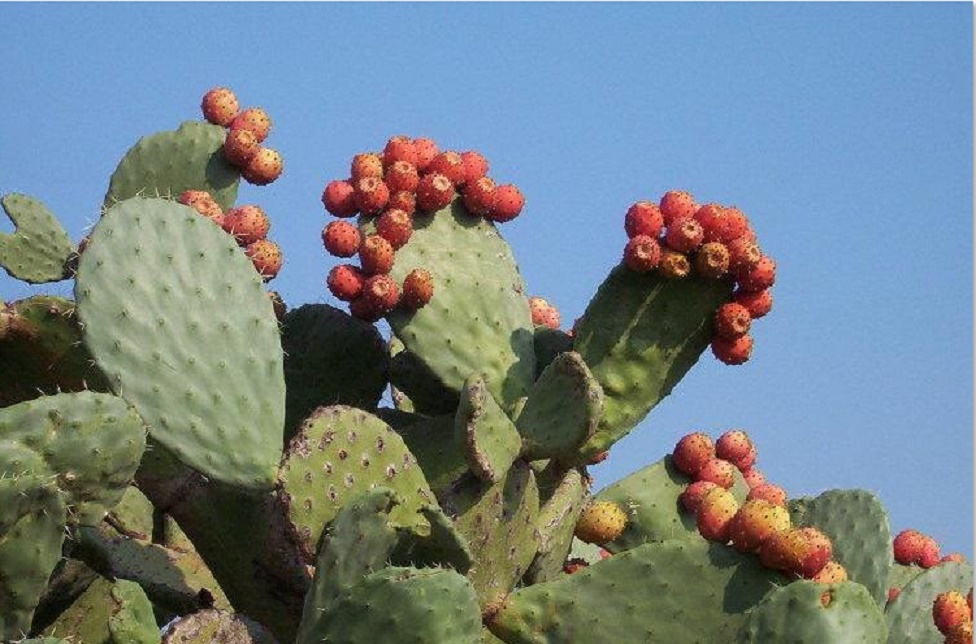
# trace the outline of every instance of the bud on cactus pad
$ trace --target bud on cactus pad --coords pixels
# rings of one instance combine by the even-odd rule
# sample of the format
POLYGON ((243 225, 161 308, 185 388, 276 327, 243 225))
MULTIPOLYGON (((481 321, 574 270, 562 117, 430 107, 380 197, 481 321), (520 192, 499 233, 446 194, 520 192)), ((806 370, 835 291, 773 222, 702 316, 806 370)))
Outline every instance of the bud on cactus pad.
POLYGON ((627 513, 616 504, 611 502, 594 502, 585 507, 578 518, 575 528, 575 536, 582 541, 600 545, 608 543, 619 537, 626 527, 628 520, 627 513))

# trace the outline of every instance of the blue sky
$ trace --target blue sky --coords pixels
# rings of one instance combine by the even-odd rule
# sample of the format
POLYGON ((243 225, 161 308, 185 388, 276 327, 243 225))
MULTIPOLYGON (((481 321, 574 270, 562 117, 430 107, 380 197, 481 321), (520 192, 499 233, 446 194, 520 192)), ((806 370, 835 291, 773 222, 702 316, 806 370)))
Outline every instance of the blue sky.
MULTIPOLYGON (((239 203, 261 203, 274 220, 271 236, 283 246, 287 264, 275 284, 288 303, 334 302, 322 283, 334 261, 321 250, 319 234, 327 219, 318 199, 327 180, 345 177, 352 154, 381 148, 391 134, 434 137, 444 148, 481 150, 491 162, 492 177, 519 185, 528 200, 522 217, 503 227, 531 292, 551 299, 570 324, 619 258, 625 239, 621 221, 629 204, 674 189, 688 189, 702 200, 736 204, 751 217, 763 248, 779 262, 774 311, 754 326, 753 360, 739 368, 724 367, 707 354, 667 400, 593 471, 599 488, 660 457, 687 431, 747 428, 759 445, 758 467, 795 497, 837 487, 861 487, 877 493, 888 507, 894 531, 914 526, 940 539, 945 551, 973 552, 973 165, 972 4, 680 4, 2 4, 0 44, 0 192, 27 192, 47 202, 76 240, 97 215, 110 173, 137 138, 199 117, 199 98, 213 85, 231 86, 246 106, 263 106, 276 122, 268 143, 285 155, 285 175, 268 188, 242 187, 239 203)), ((29 288, 2 276, 0 298, 13 299, 37 292, 67 292, 67 286, 29 288)))

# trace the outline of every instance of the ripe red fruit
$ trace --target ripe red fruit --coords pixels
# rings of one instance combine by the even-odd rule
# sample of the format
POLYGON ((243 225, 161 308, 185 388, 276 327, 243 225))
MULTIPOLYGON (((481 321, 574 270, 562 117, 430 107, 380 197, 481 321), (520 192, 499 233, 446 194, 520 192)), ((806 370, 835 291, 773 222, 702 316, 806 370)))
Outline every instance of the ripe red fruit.
POLYGON ((747 485, 750 490, 766 483, 765 475, 759 470, 755 469, 753 466, 741 472, 747 485))
POLYGON ((729 262, 730 270, 738 274, 746 272, 754 268, 762 257, 762 253, 757 244, 752 240, 745 237, 740 237, 726 244, 729 252, 729 262))
POLYGON ((559 329, 561 322, 558 309, 552 305, 546 299, 536 296, 528 298, 529 307, 532 321, 535 326, 543 326, 554 329, 559 329))
POLYGON ((687 217, 684 217, 673 220, 668 226, 665 236, 665 243, 670 249, 684 253, 692 252, 701 245, 704 233, 700 223, 693 219, 687 217))
POLYGON ((462 182, 465 185, 473 182, 482 177, 486 176, 489 168, 488 162, 483 155, 476 151, 464 151, 460 156, 464 169, 464 176, 462 182))
POLYGON ((268 135, 272 126, 272 121, 266 112, 260 108, 248 108, 238 114, 231 123, 230 127, 233 129, 247 129, 253 132, 259 143, 263 142, 268 135))
POLYGON ((917 564, 926 569, 938 565, 941 557, 939 544, 931 537, 923 535, 921 551, 917 564))
POLYGON ((719 242, 707 242, 700 247, 695 257, 695 267, 700 275, 707 278, 713 279, 717 279, 728 273, 729 263, 729 253, 725 245, 719 242))
POLYGON ((454 186, 448 178, 438 173, 425 174, 420 180, 417 189, 417 205, 423 212, 434 212, 446 207, 451 203, 455 196, 454 186))
POLYGON ((245 129, 232 129, 228 129, 223 148, 223 152, 226 159, 232 164, 240 168, 246 167, 248 163, 260 149, 260 145, 252 131, 245 129))
POLYGON ((363 178, 370 177, 383 178, 384 174, 384 167, 383 162, 378 155, 370 153, 363 153, 354 155, 350 169, 350 176, 353 183, 363 178))
POLYGON ((905 565, 916 564, 920 560, 923 546, 925 542, 925 535, 918 531, 909 529, 900 532, 893 538, 893 552, 894 558, 897 563, 905 565))
POLYGON ((655 238, 647 235, 637 235, 629 240, 624 249, 623 256, 623 262, 631 270, 642 273, 646 273, 655 269, 660 263, 662 254, 660 245, 655 238))
MULTIPOLYGON (((725 209, 724 228, 721 237, 718 241, 728 244, 746 235, 749 230, 749 222, 747 217, 742 211, 735 207, 729 207, 725 209)), ((754 242, 754 239, 749 240, 754 242)))
POLYGON ((201 102, 201 108, 204 118, 210 123, 226 127, 233 121, 239 110, 239 105, 237 97, 230 88, 216 87, 208 91, 204 96, 201 102))
POLYGON ((694 432, 681 437, 673 450, 672 459, 674 466, 681 472, 693 478, 697 475, 698 471, 711 459, 715 457, 715 446, 710 436, 702 432, 694 432))
POLYGON ((242 177, 248 182, 254 185, 267 185, 279 178, 283 171, 283 161, 280 154, 276 150, 269 148, 261 147, 241 170, 242 177))
POLYGON ((790 528, 790 517, 787 509, 760 499, 754 499, 744 502, 730 524, 730 538, 733 548, 744 553, 757 551, 763 542, 773 534, 784 531, 790 528))
POLYGON ((361 245, 359 251, 360 263, 363 271, 368 275, 389 273, 394 263, 394 250, 391 244, 381 236, 375 234, 366 236, 361 245))
POLYGON ((362 293, 360 297, 366 299, 368 303, 382 315, 394 308, 399 300, 400 295, 398 286, 395 281, 387 274, 377 274, 366 279, 364 284, 362 293))
POLYGON ((422 137, 413 139, 413 145, 416 156, 416 165, 418 172, 425 173, 430 163, 440 152, 436 143, 430 138, 422 137))
POLYGON ((723 234, 725 229, 725 210, 720 204, 714 203, 710 203, 701 206, 695 213, 694 218, 700 223, 703 230, 704 238, 704 242, 709 242, 722 241, 723 234))
POLYGON ((767 289, 751 292, 738 289, 733 293, 733 301, 745 307, 749 312, 751 319, 758 319, 766 315, 771 311, 773 303, 771 291, 767 289))
POLYGON ((810 527, 804 527, 799 529, 805 541, 805 548, 801 556, 797 567, 792 571, 807 579, 812 579, 823 569, 830 560, 833 553, 832 544, 828 536, 816 528, 810 527))
POLYGON ((764 255, 751 270, 737 275, 739 290, 750 292, 755 292, 770 288, 775 283, 775 271, 776 267, 774 259, 764 255))
POLYGON ((409 216, 413 216, 416 209, 416 195, 412 192, 399 191, 392 194, 387 205, 387 209, 395 209, 403 211, 409 216))
POLYGON ((245 247, 245 252, 250 259, 255 268, 265 281, 269 281, 277 275, 281 268, 283 261, 282 253, 278 245, 271 241, 266 239, 260 239, 245 247))
POLYGON ((787 500, 787 495, 784 489, 777 485, 768 482, 764 482, 750 489, 746 500, 755 499, 764 499, 776 505, 786 506, 787 500))
POLYGON ((692 218, 699 207, 690 193, 683 191, 668 191, 662 198, 660 202, 660 209, 664 218, 665 225, 670 226, 673 221, 682 218, 692 218))
POLYGON ((736 468, 733 464, 726 460, 715 457, 705 462, 695 475, 695 479, 701 481, 710 481, 723 488, 729 489, 734 485, 736 468))
POLYGON ((178 202, 191 207, 204 216, 213 221, 218 225, 223 226, 224 218, 224 214, 220 206, 207 191, 188 190, 179 195, 178 202))
POLYGON ((702 498, 696 514, 696 522, 699 533, 707 540, 723 543, 728 542, 730 529, 732 520, 739 508, 738 502, 730 491, 720 486, 705 493, 702 498))
POLYGON ((375 301, 362 295, 350 301, 349 306, 350 314, 360 320, 371 323, 377 321, 383 316, 383 312, 377 307, 375 301))
POLYGON ((389 200, 390 194, 389 190, 384 182, 380 179, 376 177, 366 177, 359 180, 354 183, 354 198, 358 209, 365 215, 373 215, 382 211, 386 206, 389 200))
POLYGON ((394 193, 402 191, 411 193, 416 191, 419 183, 419 176, 415 166, 405 161, 397 161, 387 167, 385 181, 391 193, 394 193))
POLYGON ((265 239, 270 228, 270 220, 261 207, 254 205, 243 205, 228 211, 225 215, 223 226, 224 230, 235 237, 239 245, 246 246, 260 240, 265 239))
POLYGON ((730 340, 719 337, 714 337, 711 342, 711 349, 716 358, 728 365, 739 365, 748 361, 751 355, 753 344, 753 338, 747 334, 733 340, 730 340))
POLYGON ((659 236, 663 227, 663 217, 657 205, 647 201, 640 201, 633 204, 626 213, 624 227, 628 237, 632 238, 638 235, 646 235, 655 238, 659 236))
POLYGON ((482 177, 472 182, 468 182, 463 189, 462 196, 465 207, 471 214, 479 216, 487 216, 491 209, 493 201, 493 192, 496 186, 494 181, 488 177, 482 177))
POLYGON ((462 185, 465 181, 465 165, 460 155, 453 151, 446 151, 437 155, 429 164, 426 171, 429 173, 438 173, 445 176, 456 186, 462 185))
POLYGON ((414 310, 421 308, 429 302, 433 295, 433 282, 431 274, 426 269, 420 268, 415 268, 408 273, 404 280, 402 289, 403 293, 401 301, 408 308, 414 310))
POLYGON ((728 302, 719 307, 714 317, 714 331, 717 336, 729 340, 734 340, 748 333, 751 325, 751 317, 748 310, 740 304, 733 302, 728 302))
POLYGON ((322 195, 322 202, 328 212, 337 217, 354 217, 358 212, 358 207, 355 202, 354 189, 350 182, 342 180, 335 180, 328 183, 325 188, 322 195))
POLYGON ((972 619, 966 598, 960 591, 950 590, 938 594, 933 602, 932 613, 935 625, 942 634, 947 634, 959 624, 972 619))
POLYGON ((412 139, 403 135, 391 137, 388 141, 384 149, 383 156, 383 164, 388 167, 397 161, 404 161, 415 166, 418 166, 418 157, 417 150, 412 139))
POLYGON ((322 242, 327 252, 338 257, 350 257, 356 254, 360 246, 361 240, 361 233, 357 226, 343 220, 337 220, 329 223, 322 231, 322 242))
POLYGON ((711 481, 703 480, 690 483, 679 496, 679 500, 684 508, 691 513, 696 513, 705 494, 710 490, 719 487, 711 481))
POLYGON ((389 242, 394 250, 398 249, 406 244, 413 232, 413 227, 412 218, 403 211, 395 209, 388 209, 380 216, 376 222, 376 226, 377 234, 389 242))
POLYGON ((589 563, 580 558, 572 558, 567 560, 563 566, 563 572, 567 574, 573 574, 589 566, 589 563))
POLYGON ((739 462, 743 462, 750 458, 750 453, 754 451, 754 446, 746 431, 737 429, 727 431, 721 435, 715 443, 716 455, 719 458, 724 459, 734 464, 741 472, 750 469, 737 466, 739 462))
POLYGON ((666 278, 671 279, 681 279, 688 276, 691 270, 691 265, 690 261, 686 255, 680 252, 664 247, 658 269, 660 274, 666 278))
POLYGON ((516 186, 509 184, 496 186, 492 193, 492 205, 490 210, 486 217, 491 220, 497 223, 502 223, 510 221, 519 215, 525 203, 524 197, 516 186))
POLYGON ((359 268, 353 265, 347 264, 343 264, 334 267, 330 272, 327 278, 327 285, 331 293, 340 300, 349 302, 359 297, 362 291, 365 280, 365 276, 359 268))

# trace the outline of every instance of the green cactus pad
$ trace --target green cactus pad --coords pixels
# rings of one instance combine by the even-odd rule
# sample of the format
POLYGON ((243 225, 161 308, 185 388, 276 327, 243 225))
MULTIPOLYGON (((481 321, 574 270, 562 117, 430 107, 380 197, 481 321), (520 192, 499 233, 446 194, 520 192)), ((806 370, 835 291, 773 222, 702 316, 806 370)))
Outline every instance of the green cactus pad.
POLYGON ((770 642, 862 642, 866 644, 883 644, 886 640, 886 629, 884 617, 867 588, 860 584, 848 581, 835 584, 822 584, 800 579, 786 586, 774 589, 750 613, 736 640, 740 644, 766 644, 770 642), (824 594, 829 597, 824 607, 824 594))
POLYGON ((389 361, 385 343, 374 326, 361 321, 334 307, 324 304, 308 304, 288 312, 283 323, 281 343, 284 354, 284 371, 286 386, 286 442, 297 432, 302 422, 319 405, 343 404, 370 410, 377 405, 386 386, 389 361))
POLYGON ((554 491, 540 508, 539 517, 537 525, 540 537, 538 551, 532 564, 527 573, 526 578, 533 583, 549 581, 559 576, 572 546, 575 526, 586 497, 586 490, 580 471, 571 468, 564 476, 554 491))
POLYGON ((158 644, 162 640, 155 622, 152 605, 139 585, 131 581, 121 580, 113 582, 106 579, 98 579, 46 630, 48 635, 65 636, 87 644, 158 644))
POLYGON ((420 569, 400 567, 388 567, 371 574, 339 598, 324 625, 308 642, 328 642, 332 644, 360 644, 377 641, 377 637, 388 644, 426 644, 430 643, 481 644, 481 617, 475 593, 470 583, 455 571, 444 569, 420 569))
POLYGON ((145 428, 141 418, 121 399, 113 395, 88 392, 44 396, 0 410, 0 472, 17 473, 29 468, 23 461, 26 451, 34 454, 34 458, 27 457, 34 467, 42 461, 45 470, 56 476, 56 485, 65 493, 72 520, 84 524, 96 524, 120 500, 136 472, 145 448, 145 428))
POLYGON ((540 325, 534 329, 534 346, 536 358, 536 378, 538 378, 545 369, 559 354, 573 350, 573 338, 565 332, 540 325))
POLYGON ((108 383, 81 342, 81 335, 74 303, 67 299, 51 296, 35 296, 30 298, 0 305, 0 364, 6 365, 0 372, 0 407, 8 406, 46 394, 87 390, 108 391, 108 383))
POLYGON ((480 604, 484 607, 510 591, 527 570, 537 552, 539 535, 536 528, 539 512, 538 489, 533 471, 523 460, 517 460, 502 479, 491 485, 469 474, 445 492, 442 502, 443 510, 454 519, 457 530, 466 538, 475 562, 467 574, 479 596, 480 604))
POLYGON ((494 634, 509 643, 648 642, 729 642, 746 620, 749 609, 756 605, 772 587, 787 582, 779 574, 762 567, 755 556, 740 554, 723 545, 681 540, 646 544, 594 564, 572 575, 565 575, 556 580, 519 589, 509 595, 489 625, 494 634))
POLYGON ((555 357, 542 373, 531 389, 527 400, 516 420, 516 425, 523 439, 523 457, 532 460, 567 456, 579 448, 596 430, 602 413, 604 398, 600 385, 594 378, 578 353, 568 352, 555 357))
POLYGON ((481 479, 490 483, 500 479, 518 456, 522 446, 522 441, 515 427, 487 389, 484 379, 476 373, 465 381, 455 420, 455 429, 458 441, 464 445, 465 456, 472 472, 481 479))
POLYGON ((643 274, 632 271, 621 264, 613 269, 589 304, 577 327, 574 346, 602 387, 605 395, 604 413, 597 431, 580 450, 579 461, 584 462, 590 457, 609 448, 612 444, 624 436, 658 404, 696 362, 711 340, 713 315, 720 305, 730 299, 733 284, 728 280, 710 280, 698 277, 679 280, 668 280, 654 273, 643 274))
POLYGON ((42 283, 60 281, 68 276, 66 263, 75 249, 69 237, 58 220, 45 205, 38 200, 26 195, 11 193, 0 198, 0 204, 15 226, 14 234, 0 233, 0 266, 12 277, 32 283, 42 283))
POLYGON ((180 618, 167 626, 162 640, 163 644, 279 644, 271 632, 259 623, 242 614, 237 614, 217 609, 208 609, 180 618))
POLYGON ((400 284, 411 269, 422 267, 432 273, 434 294, 430 302, 414 313, 396 309, 387 318, 396 336, 450 389, 459 391, 470 373, 482 373, 489 390, 507 412, 511 412, 517 400, 525 396, 535 376, 533 329, 523 283, 510 249, 493 224, 466 211, 459 198, 437 213, 415 215, 413 233, 408 244, 398 250, 392 275, 400 284))
POLYGON ((271 486, 281 451, 285 398, 282 354, 278 324, 260 278, 232 238, 191 208, 166 200, 133 198, 110 209, 95 227, 78 269, 75 293, 85 344, 107 376, 113 389, 131 403, 147 422, 154 439, 176 454, 182 462, 216 480, 252 489, 271 486))
POLYGON ((98 574, 83 562, 72 558, 63 557, 58 563, 48 580, 34 613, 31 625, 32 632, 41 632, 46 628, 83 593, 92 582, 99 578, 98 574))
POLYGON ((901 592, 895 600, 887 605, 885 612, 885 618, 888 628, 888 644, 942 644, 944 637, 935 626, 932 611, 933 604, 938 594, 953 590, 965 593, 973 586, 973 567, 967 563, 945 562, 923 571, 903 587, 901 592))
POLYGON ((402 342, 394 336, 389 340, 390 364, 389 376, 393 391, 393 399, 398 409, 433 416, 452 413, 457 409, 459 398, 458 391, 449 389, 423 362, 412 353, 406 350, 402 342))
POLYGON ((466 574, 473 563, 473 555, 465 539, 456 528, 452 520, 437 506, 422 506, 420 512, 430 524, 430 535, 422 535, 407 531, 402 534, 395 551, 391 556, 391 562, 396 565, 406 565, 414 567, 450 567, 462 574, 466 574))
POLYGON ((893 562, 892 549, 892 537, 886 511, 878 498, 869 492, 862 490, 829 490, 814 498, 806 497, 789 500, 789 507, 792 524, 796 526, 814 526, 830 538, 833 546, 833 559, 845 567, 850 580, 865 585, 877 603, 883 606, 887 598, 889 570, 893 562))
POLYGON ((225 159, 222 152, 227 130, 223 127, 196 121, 188 121, 181 124, 177 130, 160 132, 140 139, 124 156, 110 179, 109 188, 104 200, 104 208, 109 208, 117 203, 132 197, 161 197, 175 199, 186 190, 201 190, 209 192, 223 209, 229 209, 236 201, 240 177, 239 170, 225 159))
POLYGON ((0 477, 0 640, 5 642, 25 635, 30 627, 33 613, 53 571, 61 558, 61 550, 65 535, 66 507, 61 494, 54 484, 53 477, 41 475, 8 476, 0 477))
MULTIPOLYGON (((678 497, 692 481, 675 468, 669 455, 662 459, 637 471, 602 490, 595 497, 597 501, 610 501, 627 510, 629 517, 628 523, 622 535, 605 547, 612 552, 627 550, 647 542, 675 539, 700 539, 694 515, 684 510, 678 497)), ((743 503, 748 493, 748 487, 740 473, 736 471, 732 492, 738 502, 743 503)))
POLYGON ((440 498, 443 492, 468 472, 468 466, 464 451, 463 444, 456 440, 455 423, 455 414, 427 418, 418 416, 414 421, 396 430, 416 459, 436 496, 440 498))
POLYGON ((894 588, 901 589, 926 569, 914 564, 905 565, 893 562, 888 574, 887 589, 894 588))
POLYGON ((412 529, 422 534, 429 534, 429 523, 418 512, 422 506, 435 505, 436 501, 417 462, 397 433, 376 417, 362 410, 345 406, 331 406, 318 409, 305 423, 290 443, 283 457, 278 475, 277 496, 283 516, 285 528, 307 562, 313 561, 323 527, 334 519, 343 505, 361 493, 380 486, 395 489, 403 499, 393 512, 391 518, 398 526, 412 529))

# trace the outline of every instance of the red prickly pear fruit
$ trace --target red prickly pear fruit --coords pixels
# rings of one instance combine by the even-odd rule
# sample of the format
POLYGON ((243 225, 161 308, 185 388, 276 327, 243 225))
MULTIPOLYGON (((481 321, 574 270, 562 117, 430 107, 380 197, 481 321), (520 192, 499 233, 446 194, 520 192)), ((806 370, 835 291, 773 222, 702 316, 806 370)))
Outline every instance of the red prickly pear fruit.
POLYGON ((362 295, 350 301, 349 306, 350 314, 360 320, 371 323, 380 319, 383 315, 382 311, 378 309, 374 301, 362 295))
POLYGON ((279 178, 283 172, 283 161, 279 152, 271 148, 261 147, 241 170, 241 175, 249 184, 262 186, 270 184, 279 178))
POLYGON ((672 221, 671 225, 668 226, 664 239, 665 243, 670 249, 684 253, 693 251, 700 246, 703 240, 703 230, 699 222, 690 217, 683 217, 672 221))
POLYGON ((376 229, 378 234, 389 242, 394 250, 399 249, 407 243, 413 231, 413 225, 412 218, 403 211, 395 209, 388 209, 376 220, 376 229))
MULTIPOLYGON (((795 575, 800 576, 800 571, 808 569, 815 566, 805 566, 805 562, 816 548, 811 544, 811 536, 803 532, 804 528, 791 528, 784 531, 771 534, 759 547, 759 556, 761 564, 767 567, 795 575)), ((826 561, 825 559, 814 574, 822 569, 826 561)))
POLYGON ((587 465, 595 465, 599 464, 603 462, 608 458, 609 454, 609 450, 605 450, 593 455, 587 462, 587 465))
POLYGON ((729 535, 733 548, 744 553, 756 552, 764 541, 773 534, 787 530, 791 527, 789 512, 786 508, 772 504, 762 499, 753 499, 743 503, 730 524, 729 535))
POLYGON ((741 472, 749 471, 753 466, 757 458, 757 449, 753 446, 746 455, 739 459, 731 462, 741 472))
POLYGON ((961 563, 967 563, 966 557, 961 553, 955 552, 944 555, 940 560, 939 563, 946 563, 950 562, 961 563))
POLYGON ((728 302, 719 307, 714 317, 714 328, 716 336, 729 340, 733 340, 744 335, 749 331, 751 324, 751 317, 748 310, 740 304, 733 302, 728 302))
POLYGON ((951 628, 945 635, 944 644, 972 644, 974 635, 974 624, 971 618, 951 628))
POLYGON ((265 239, 260 239, 250 244, 245 247, 245 253, 251 260, 255 268, 266 282, 274 279, 282 267, 283 261, 283 257, 280 249, 277 244, 272 241, 265 239))
POLYGON ((418 157, 417 150, 412 139, 403 135, 391 137, 387 142, 383 152, 383 164, 388 167, 397 161, 405 161, 416 167, 418 166, 418 157))
POLYGON ((612 553, 607 550, 604 548, 600 548, 599 553, 600 559, 603 560, 608 559, 612 557, 612 553))
POLYGON ((751 355, 753 344, 753 338, 747 334, 733 340, 729 340, 719 337, 713 338, 711 342, 711 349, 716 358, 725 364, 730 365, 740 365, 748 361, 751 355))
POLYGON ((728 461, 716 457, 710 459, 704 463, 695 476, 696 480, 710 481, 726 489, 730 489, 735 484, 735 475, 736 469, 734 465, 728 461))
POLYGON ((940 561, 940 546, 932 537, 924 536, 923 538, 920 556, 917 562, 920 566, 927 569, 937 565, 940 561))
POLYGON ((510 221, 518 216, 521 212, 525 203, 524 197, 518 188, 510 183, 504 185, 496 186, 492 192, 492 205, 486 217, 492 221, 499 223, 504 223, 510 221))
POLYGON ((746 432, 740 429, 735 429, 724 432, 715 443, 716 456, 732 463, 741 471, 749 470, 749 467, 739 467, 738 463, 741 461, 747 461, 750 456, 750 452, 754 451, 754 445, 746 432))
POLYGON ((733 273, 740 274, 749 271, 756 266, 762 257, 762 252, 757 244, 753 241, 745 237, 740 237, 726 243, 729 253, 729 263, 730 269, 733 273))
POLYGON ((275 316, 279 324, 284 322, 284 319, 287 312, 287 306, 278 292, 274 291, 268 291, 267 293, 272 305, 275 316))
POLYGON ((270 228, 271 222, 264 210, 257 205, 243 205, 230 210, 225 214, 223 226, 224 230, 235 237, 239 245, 246 246, 260 240, 265 239, 270 228))
POLYGON ((703 230, 704 243, 711 242, 722 241, 723 235, 725 228, 725 208, 719 204, 714 203, 710 203, 701 206, 695 213, 694 218, 700 223, 703 230))
POLYGON ((593 544, 602 545, 613 541, 622 534, 628 522, 628 517, 625 511, 614 502, 593 502, 586 506, 581 513, 577 521, 574 532, 575 536, 582 541, 593 544))
POLYGON ((895 587, 889 587, 887 595, 887 603, 889 604, 893 602, 899 596, 901 592, 901 588, 895 587))
POLYGON ((404 161, 397 161, 387 167, 386 174, 384 179, 391 193, 404 192, 412 193, 416 191, 419 184, 419 176, 415 166, 404 161))
POLYGON ((240 168, 246 167, 261 147, 253 132, 247 129, 231 129, 227 132, 223 148, 223 153, 226 159, 232 164, 240 168))
POLYGON ((367 299, 382 315, 392 310, 396 305, 400 298, 400 293, 399 288, 395 280, 387 274, 378 274, 370 277, 365 280, 361 297, 367 299))
POLYGON ((224 214, 220 206, 207 191, 187 190, 182 193, 178 199, 179 203, 189 206, 202 215, 213 221, 218 225, 223 226, 224 220, 224 214))
POLYGON ((487 216, 491 209, 493 201, 493 192, 496 186, 494 181, 488 177, 482 177, 466 184, 462 194, 464 204, 466 208, 471 214, 484 217, 487 216))
POLYGON ((415 268, 408 273, 403 282, 401 303, 408 308, 412 310, 418 309, 426 305, 431 299, 433 295, 433 280, 431 274, 426 269, 420 268, 415 268))
POLYGON ((416 167, 419 173, 426 173, 430 163, 440 152, 436 143, 430 138, 422 137, 413 139, 413 144, 416 156, 416 167))
POLYGON ((465 180, 465 166, 461 156, 457 152, 451 151, 445 151, 437 155, 430 163, 427 168, 427 173, 436 173, 441 174, 448 178, 454 186, 459 186, 463 184, 465 180))
POLYGON ((382 179, 384 176, 384 167, 383 162, 378 155, 371 153, 363 153, 354 155, 350 168, 350 176, 353 183, 367 177, 374 177, 382 179))
POLYGON ((662 252, 658 241, 653 237, 646 235, 638 235, 628 240, 623 252, 623 263, 631 270, 641 273, 647 273, 652 271, 660 264, 662 252))
POLYGON ((767 289, 752 292, 744 291, 737 289, 733 294, 733 301, 745 307, 749 312, 750 316, 753 320, 761 318, 771 311, 773 302, 771 291, 767 289))
POLYGON ((807 579, 813 579, 826 565, 833 555, 832 544, 828 536, 814 527, 804 527, 799 529, 806 542, 806 547, 800 559, 798 567, 792 571, 807 579))
POLYGON ((389 273, 394 263, 394 250, 391 244, 381 236, 375 234, 366 236, 363 240, 359 250, 360 262, 363 272, 369 275, 389 273))
POLYGON ((328 183, 325 188, 322 195, 322 201, 324 206, 329 213, 337 217, 346 218, 355 216, 359 210, 355 200, 355 192, 354 188, 350 182, 342 180, 335 180, 328 183))
POLYGON ((230 125, 231 129, 247 129, 251 131, 257 139, 258 143, 264 142, 270 132, 272 125, 272 121, 266 112, 261 108, 248 108, 238 114, 233 120, 230 125))
POLYGON ((776 265, 774 260, 768 256, 764 255, 751 270, 737 275, 739 289, 748 292, 755 292, 769 289, 775 282, 775 275, 776 265))
POLYGON ((720 487, 716 487, 703 495, 696 514, 696 522, 699 533, 707 540, 722 543, 728 543, 729 535, 732 520, 739 509, 739 505, 733 494, 727 489, 720 487))
POLYGON ((413 216, 416 210, 416 197, 414 193, 410 192, 400 191, 392 194, 386 208, 401 210, 409 216, 413 216))
POLYGON ((706 480, 694 481, 686 487, 679 496, 679 500, 684 508, 691 513, 696 513, 705 494, 710 490, 719 487, 715 483, 706 480))
POLYGON ((724 211, 724 227, 721 237, 718 241, 729 244, 745 235, 749 232, 749 221, 745 214, 739 209, 735 207, 727 207, 724 211))
POLYGON ((215 87, 206 92, 201 102, 201 108, 204 118, 210 123, 226 127, 232 122, 239 112, 239 102, 233 91, 225 87, 215 87))
POLYGON ((938 594, 933 602, 932 611, 933 618, 936 628, 945 636, 950 630, 960 624, 972 619, 966 598, 960 591, 950 590, 938 594))
POLYGON ((759 470, 753 467, 751 467, 741 472, 747 485, 750 490, 763 484, 766 482, 765 475, 759 470))
POLYGON ((686 255, 680 252, 665 247, 663 248, 658 270, 661 275, 669 279, 681 279, 687 277, 691 271, 691 265, 690 261, 686 255))
POLYGON ((660 202, 660 208, 666 226, 671 226, 672 222, 681 218, 692 218, 699 207, 690 193, 683 191, 668 191, 663 196, 660 202))
POLYGON ((330 272, 327 279, 327 285, 331 293, 340 300, 350 302, 359 297, 362 291, 365 280, 365 276, 359 268, 350 264, 343 264, 334 267, 330 272))
POLYGON ((533 296, 528 299, 532 322, 536 326, 543 326, 554 329, 559 329, 560 325, 560 316, 558 310, 544 298, 533 296))
POLYGON ((430 173, 421 177, 417 189, 417 207, 423 212, 435 212, 449 205, 455 197, 455 188, 449 179, 440 173, 430 173))
POLYGON ((918 531, 909 529, 900 532, 893 538, 893 553, 895 561, 900 564, 905 565, 917 564, 921 558, 922 549, 925 543, 925 535, 918 531))
POLYGON ((357 208, 365 215, 374 215, 380 212, 386 207, 390 197, 390 191, 384 182, 380 179, 376 177, 364 177, 354 183, 354 197, 357 208))
POLYGON ((464 175, 461 183, 465 185, 473 182, 482 177, 486 176, 489 169, 489 165, 485 157, 478 152, 472 150, 463 152, 460 156, 464 170, 464 175))
POLYGON ((335 256, 344 258, 351 257, 358 252, 361 242, 361 233, 358 227, 346 221, 338 220, 329 223, 322 231, 322 241, 326 251, 335 256))
POLYGON ((710 279, 717 279, 725 275, 729 269, 729 252, 725 245, 719 242, 706 242, 699 248, 695 258, 695 267, 699 274, 710 279))
POLYGON ((764 499, 776 505, 786 507, 787 501, 787 494, 783 488, 775 484, 768 482, 764 482, 751 489, 747 495, 747 500, 756 499, 764 499))
POLYGON ((821 571, 810 580, 818 583, 831 584, 840 583, 849 579, 846 569, 838 561, 831 560, 823 567, 821 571))
POLYGON ((712 438, 703 432, 693 432, 682 437, 676 444, 672 454, 672 460, 676 469, 694 479, 703 466, 715 456, 715 446, 712 438))
POLYGON ((565 562, 563 568, 563 572, 567 574, 572 574, 584 569, 590 565, 582 558, 572 558, 565 562))
POLYGON ((629 208, 625 216, 624 228, 629 239, 639 235, 645 235, 656 238, 660 235, 664 225, 664 220, 659 208, 656 204, 646 201, 638 201, 629 208))

